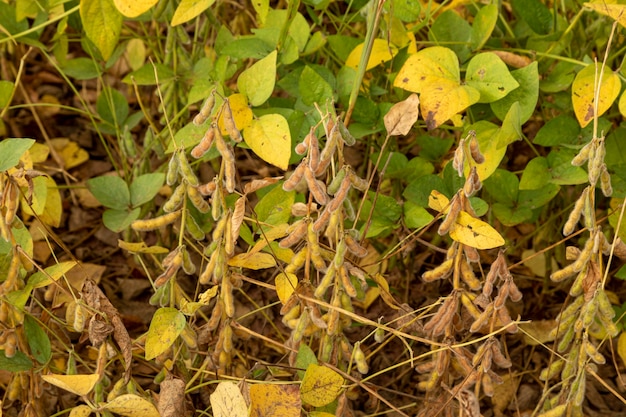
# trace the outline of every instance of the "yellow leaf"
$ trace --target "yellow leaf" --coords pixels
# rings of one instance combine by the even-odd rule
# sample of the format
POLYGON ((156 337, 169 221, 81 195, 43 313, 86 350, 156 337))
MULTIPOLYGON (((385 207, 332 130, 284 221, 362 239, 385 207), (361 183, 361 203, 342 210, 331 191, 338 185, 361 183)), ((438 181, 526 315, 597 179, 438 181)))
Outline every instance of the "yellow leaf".
POLYGON ((622 94, 621 94, 620 98, 618 102, 618 108, 620 112, 620 114, 624 117, 626 117, 626 92, 622 94))
POLYGON ((119 12, 123 14, 124 16, 132 18, 136 17, 142 14, 147 11, 156 4, 159 0, 114 0, 114 3, 119 12))
MULTIPOLYGON (((373 43, 372 50, 365 69, 368 70, 392 59, 398 49, 383 39, 375 39, 373 43)), ((346 66, 352 68, 357 69, 360 61, 364 45, 364 43, 361 43, 352 50, 346 61, 346 66)))
MULTIPOLYGON (((228 97, 229 104, 232 112, 236 128, 241 131, 248 127, 253 119, 253 113, 248 104, 246 97, 243 94, 237 93, 228 97)), ((222 134, 228 136, 228 132, 225 127, 224 120, 224 112, 222 111, 218 119, 218 125, 222 134)))
POLYGON ((289 126, 287 121, 281 114, 266 114, 251 122, 244 132, 244 140, 248 144, 255 154, 265 161, 283 170, 287 169, 291 155, 291 138, 289 126))
POLYGON ((237 85, 240 92, 245 95, 252 106, 259 106, 269 99, 274 89, 276 78, 276 65, 277 51, 275 50, 242 72, 237 79, 237 85))
POLYGON ((139 38, 133 38, 127 43, 124 55, 129 65, 133 71, 137 71, 143 67, 145 63, 147 53, 145 44, 143 40, 139 38))
POLYGON ((307 368, 300 388, 302 401, 315 407, 321 407, 329 404, 336 399, 340 392, 344 381, 343 377, 333 370, 327 367, 314 364, 310 364, 307 368))
POLYGON ((290 297, 293 293, 298 283, 298 280, 297 276, 291 273, 286 273, 282 272, 276 276, 275 281, 276 291, 279 298, 282 304, 285 304, 290 297))
POLYGON ((105 404, 102 408, 113 413, 128 417, 160 417, 160 415, 156 408, 150 401, 134 394, 125 394, 115 398, 109 402, 105 404))
MULTIPOLYGON (((485 159, 483 163, 476 165, 476 171, 481 181, 483 181, 493 174, 499 166, 506 153, 507 146, 500 146, 499 140, 495 140, 502 129, 491 123, 486 121, 480 121, 472 126, 476 128, 476 138, 479 144, 479 148, 485 159)), ((470 169, 470 165, 466 159, 464 169, 466 177, 469 176, 470 169)))
POLYGON ((32 288, 39 288, 44 287, 52 283, 57 281, 65 274, 75 266, 77 265, 77 261, 64 261, 66 262, 61 262, 46 268, 42 271, 37 272, 32 275, 29 279, 27 284, 32 288))
POLYGON ((473 217, 465 211, 461 211, 458 216, 455 223, 451 227, 449 234, 452 239, 458 242, 475 248, 481 250, 486 249, 490 249, 504 245, 505 242, 501 235, 491 226, 487 223, 483 221, 473 217))
POLYGON ((42 163, 46 161, 49 155, 50 151, 49 147, 47 145, 38 143, 34 143, 32 147, 28 151, 29 154, 33 163, 42 163))
POLYGON ((65 169, 70 169, 83 163, 90 159, 88 152, 81 148, 77 143, 66 138, 57 138, 51 140, 52 145, 57 152, 62 157, 65 169))
POLYGON ((309 417, 336 417, 334 416, 336 415, 325 412, 319 411, 313 411, 308 414, 309 417))
POLYGON ((228 265, 236 267, 239 267, 256 270, 270 268, 276 266, 276 262, 274 258, 271 254, 258 252, 256 253, 244 253, 237 255, 228 260, 228 265))
POLYGON ((174 342, 186 326, 186 320, 182 312, 173 307, 165 307, 157 310, 153 317, 146 337, 145 350, 145 356, 146 360, 151 360, 167 350, 174 342))
POLYGON ((626 364, 626 333, 622 332, 619 336, 618 340, 617 349, 618 354, 622 360, 623 363, 626 364))
POLYGON ((53 179, 46 176, 47 191, 45 207, 39 218, 42 222, 50 226, 59 227, 63 211, 62 200, 57 186, 53 179))
POLYGON ((72 409, 69 414, 69 417, 86 417, 90 415, 92 411, 92 409, 86 405, 82 404, 77 406, 73 408, 72 409))
MULTIPOLYGON (((608 220, 610 225, 616 230, 621 212, 621 205, 623 202, 623 198, 611 198, 609 202, 610 208, 608 220)), ((626 241, 626 219, 623 219, 618 230, 615 231, 622 241, 626 241)))
MULTIPOLYGON (((572 85, 572 101, 576 117, 580 124, 583 128, 589 124, 594 118, 595 86, 596 72, 599 78, 600 68, 596 68, 596 64, 590 64, 578 73, 575 78, 572 85)), ((611 106, 619 94, 621 87, 621 82, 618 76, 607 68, 605 68, 602 80, 599 86, 600 90, 598 97, 598 117, 607 111, 611 106)))
POLYGON ((552 331, 559 324, 553 319, 549 320, 533 320, 527 323, 521 323, 517 326, 522 330, 524 342, 528 345, 533 346, 540 344, 546 344, 554 341, 554 336, 550 336, 552 331))
POLYGON ((215 390, 210 396, 210 400, 212 411, 214 417, 248 417, 248 409, 244 398, 236 383, 230 382, 220 382, 217 386, 215 390))
POLYGON ((429 200, 428 204, 430 208, 439 212, 447 213, 449 206, 449 199, 445 195, 440 192, 436 190, 432 190, 429 196, 429 200))
POLYGON ((599 13, 603 15, 608 16, 615 20, 624 27, 626 27, 626 4, 611 4, 611 2, 606 0, 600 0, 598 1, 590 2, 582 4, 586 7, 599 13))
POLYGON ((47 375, 42 375, 43 380, 53 385, 80 396, 86 395, 90 393, 100 378, 99 374, 77 375, 65 375, 49 374, 47 375))
POLYGON ((178 6, 171 21, 171 25, 174 26, 187 22, 192 19, 196 17, 209 8, 216 0, 182 0, 178 6))
POLYGON ((475 88, 461 84, 459 64, 458 59, 454 52, 447 48, 437 46, 423 49, 409 57, 399 72, 394 82, 394 86, 420 94, 420 111, 425 120, 428 129, 432 130, 479 100, 480 94, 475 88))
POLYGON ((292 384, 288 385, 257 384, 250 386, 250 417, 301 417, 301 402, 297 386, 292 384))
MULTIPOLYGON (((109 59, 118 43, 123 21, 123 16, 116 7, 113 0, 80 0, 80 11, 79 9, 82 24, 86 35, 96 46, 105 60, 109 59)), ((126 3, 141 4, 143 0, 125 0, 126 3)))
POLYGON ((263 249, 267 246, 269 242, 272 242, 285 236, 287 233, 286 231, 290 224, 282 223, 277 225, 265 228, 260 238, 249 252, 252 253, 258 252, 263 249))

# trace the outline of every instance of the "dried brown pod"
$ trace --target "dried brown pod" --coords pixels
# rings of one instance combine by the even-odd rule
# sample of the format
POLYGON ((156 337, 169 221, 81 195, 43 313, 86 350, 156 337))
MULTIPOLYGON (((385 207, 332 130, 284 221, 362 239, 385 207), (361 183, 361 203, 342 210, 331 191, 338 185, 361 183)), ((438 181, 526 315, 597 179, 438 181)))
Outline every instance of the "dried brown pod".
POLYGON ((293 172, 290 177, 285 180, 283 184, 283 190, 288 191, 293 191, 297 186, 300 182, 307 168, 306 164, 303 160, 296 168, 293 172))
POLYGON ((215 106, 216 99, 215 94, 215 89, 204 102, 201 108, 199 113, 194 117, 193 121, 194 125, 198 126, 205 123, 207 119, 211 114, 215 106))
POLYGON ((218 128, 212 125, 207 131, 199 143, 193 148, 190 155, 197 159, 202 157, 208 152, 212 145, 215 137, 215 130, 218 128))
POLYGON ((304 172, 304 176, 308 186, 309 190, 318 204, 323 205, 328 204, 328 195, 324 183, 316 179, 313 172, 307 166, 304 172))
POLYGON ((303 219, 297 221, 288 227, 287 230, 288 235, 280 241, 279 246, 282 248, 287 248, 292 246, 299 242, 305 235, 307 231, 307 222, 303 219))

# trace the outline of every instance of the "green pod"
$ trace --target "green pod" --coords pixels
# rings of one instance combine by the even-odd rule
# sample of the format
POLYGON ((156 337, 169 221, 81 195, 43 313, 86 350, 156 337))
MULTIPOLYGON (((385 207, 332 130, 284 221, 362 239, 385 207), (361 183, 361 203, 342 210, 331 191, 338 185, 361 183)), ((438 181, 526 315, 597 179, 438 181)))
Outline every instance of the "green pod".
POLYGON ((345 124, 344 124, 342 119, 338 118, 336 123, 338 127, 342 139, 345 144, 349 146, 353 146, 356 142, 356 140, 349 131, 345 124))

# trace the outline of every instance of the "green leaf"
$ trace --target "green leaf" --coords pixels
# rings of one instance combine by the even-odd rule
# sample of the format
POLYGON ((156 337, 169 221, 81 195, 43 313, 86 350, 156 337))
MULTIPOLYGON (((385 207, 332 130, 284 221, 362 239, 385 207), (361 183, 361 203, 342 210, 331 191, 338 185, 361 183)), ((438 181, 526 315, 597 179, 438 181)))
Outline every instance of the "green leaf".
POLYGON ((0 370, 3 370, 16 373, 16 372, 20 372, 27 371, 33 368, 33 364, 31 360, 23 353, 19 351, 16 351, 12 358, 8 358, 6 355, 4 350, 0 350, 0 370))
POLYGON ((80 15, 83 26, 87 36, 97 47, 105 60, 111 56, 117 44, 122 27, 123 17, 114 5, 113 0, 80 0, 80 15))
POLYGON ((226 55, 233 59, 246 59, 251 58, 258 59, 262 59, 274 50, 276 46, 252 36, 243 36, 238 39, 236 39, 225 46, 222 51, 222 55, 226 55))
POLYGON ((490 4, 481 8, 476 15, 473 22, 470 39, 470 46, 475 51, 481 49, 490 37, 496 25, 498 16, 498 6, 495 4, 490 4))
POLYGON ((520 86, 503 98, 490 104, 492 110, 500 120, 503 120, 510 108, 515 102, 519 102, 520 106, 520 123, 523 124, 530 119, 535 110, 538 97, 539 76, 537 63, 536 61, 525 67, 511 72, 511 74, 520 86))
POLYGON ((531 29, 536 33, 540 35, 547 35, 552 30, 553 24, 553 19, 552 14, 546 5, 539 0, 512 0, 511 4, 515 12, 524 19, 531 29))
POLYGON ((523 135, 521 127, 522 124, 520 118, 521 118, 520 114, 521 110, 519 102, 515 102, 511 106, 504 119, 501 126, 493 139, 498 148, 505 147, 514 142, 522 139, 523 135))
POLYGON ((428 207, 428 199, 432 190, 436 190, 443 193, 446 187, 442 178, 436 175, 433 174, 422 176, 408 184, 403 193, 404 198, 422 207, 428 207))
POLYGON ((402 213, 402 208, 394 198, 382 194, 377 196, 371 190, 363 204, 363 209, 361 212, 361 220, 367 221, 370 213, 372 212, 372 204, 376 198, 376 203, 366 237, 386 236, 398 226, 398 221, 402 213))
MULTIPOLYGON (((208 125, 197 125, 191 122, 176 132, 174 136, 174 140, 168 140, 168 144, 165 152, 168 154, 173 152, 178 148, 187 149, 200 143, 206 132, 209 127, 208 125)), ((214 156, 220 155, 215 146, 209 150, 208 155, 212 155, 214 156)))
POLYGON ((87 187, 94 195, 97 200, 105 207, 120 210, 125 210, 129 208, 131 203, 129 190, 125 181, 121 178, 117 176, 101 176, 99 177, 92 178, 87 181, 87 187))
POLYGON ((428 34, 429 39, 438 45, 445 46, 455 52, 461 62, 465 62, 470 56, 470 52, 469 44, 472 34, 472 29, 468 22, 453 10, 446 10, 438 16, 432 25, 428 34))
POLYGON ((29 29, 29 23, 26 19, 18 21, 16 13, 16 8, 11 4, 3 2, 0 2, 0 22, 2 22, 2 31, 0 31, 0 39, 6 39, 8 34, 15 36, 29 29))
POLYGON ((550 147, 563 144, 574 144, 578 143, 580 132, 580 128, 578 122, 572 117, 566 114, 562 114, 548 121, 545 125, 541 127, 534 139, 533 143, 543 146, 550 147))
POLYGON ((103 214, 103 224, 109 229, 114 232, 121 232, 125 230, 129 227, 131 223, 139 217, 140 211, 138 207, 130 211, 127 209, 122 210, 118 209, 107 209, 103 214))
POLYGON ((414 203, 410 201, 406 201, 403 206, 404 216, 404 224, 410 229, 420 229, 425 226, 429 224, 434 218, 425 208, 414 203))
POLYGON ((518 199, 519 205, 527 208, 534 209, 542 207, 555 197, 558 193, 561 187, 552 183, 550 183, 539 189, 535 190, 520 190, 519 192, 518 199))
POLYGON ((4 80, 0 80, 0 109, 4 109, 7 105, 8 106, 11 100, 11 96, 14 88, 14 83, 9 81, 4 80))
POLYGON ((149 64, 145 65, 138 70, 132 72, 123 78, 123 82, 128 84, 147 85, 157 85, 157 77, 159 85, 175 80, 175 75, 172 69, 160 63, 156 63, 154 64, 149 64))
POLYGON ((128 100, 118 91, 110 87, 105 87, 100 94, 96 102, 96 109, 100 117, 105 121, 114 126, 121 126, 128 116, 129 112, 128 100))
POLYGON ((274 188, 262 197, 256 205, 255 210, 259 223, 266 223, 274 226, 287 223, 291 215, 291 208, 295 201, 296 192, 292 191, 288 192, 283 190, 281 186, 274 186, 274 188))
POLYGON ((552 178, 551 182, 555 184, 564 185, 574 185, 586 183, 588 180, 588 173, 581 167, 572 165, 571 162, 577 152, 571 149, 563 148, 554 148, 547 157, 550 173, 552 178))
POLYGON ((306 56, 314 53, 321 49, 325 45, 327 41, 326 37, 322 31, 318 31, 313 33, 311 37, 308 41, 306 45, 304 50, 301 54, 302 56, 306 56))
POLYGON ((527 221, 532 218, 533 213, 529 208, 525 207, 508 206, 501 203, 495 203, 492 205, 492 209, 495 216, 503 225, 509 227, 514 226, 523 222, 527 221))
POLYGON ((145 174, 138 177, 131 183, 130 189, 131 207, 137 207, 143 205, 154 198, 163 184, 166 176, 162 173, 148 173, 150 174, 145 174))
POLYGON ((275 87, 276 75, 276 65, 277 51, 273 50, 270 54, 242 72, 237 81, 238 90, 247 97, 249 103, 253 106, 259 106, 265 102, 271 95, 275 87))
POLYGON ((479 103, 488 103, 496 101, 504 97, 519 86, 518 82, 513 78, 506 65, 498 56, 492 53, 481 53, 472 58, 468 65, 466 73, 466 84, 476 88, 480 93, 479 103))
POLYGON ((3 139, 0 143, 0 172, 5 171, 17 165, 23 154, 35 143, 35 139, 10 138, 8 139, 3 139))
POLYGON ((27 302, 28 302, 32 293, 32 287, 27 286, 22 289, 9 292, 6 296, 6 302, 14 308, 18 310, 23 311, 27 302))
POLYGON ((511 172, 501 169, 497 169, 488 179, 484 181, 484 189, 498 202, 510 206, 514 205, 517 201, 518 197, 519 181, 516 175, 511 172))
POLYGON ((151 360, 167 350, 175 341, 186 326, 186 320, 184 314, 175 308, 165 307, 157 310, 153 317, 146 337, 145 352, 145 356, 146 360, 151 360))
POLYGON ((303 103, 311 107, 315 102, 321 105, 327 102, 327 100, 332 99, 333 95, 332 87, 328 83, 328 82, 309 66, 306 66, 302 72, 299 81, 299 93, 303 103))
POLYGON ((388 2, 385 3, 385 7, 389 6, 392 11, 394 16, 404 22, 416 22, 419 18, 421 11, 421 3, 417 0, 396 0, 392 3, 388 2), (393 8, 389 5, 393 4, 393 8))
POLYGON ((209 8, 216 0, 182 0, 177 7, 171 22, 171 26, 176 26, 187 22, 191 20, 199 15, 209 8))
POLYGON ((348 58, 352 50, 363 41, 359 38, 355 37, 340 35, 330 35, 327 39, 331 50, 333 51, 342 62, 345 62, 348 58))
POLYGON ((284 116, 277 114, 266 114, 257 119, 253 119, 248 127, 244 130, 243 135, 246 144, 263 160, 283 170, 287 170, 291 154, 291 136, 289 126, 284 116))
POLYGON ((537 157, 529 161, 524 170, 520 181, 519 188, 521 190, 532 190, 539 189, 546 185, 550 181, 552 177, 549 170, 547 158, 543 157, 537 157))
POLYGON ((27 314, 24 317, 24 330, 32 356, 42 365, 48 362, 51 357, 51 344, 46 332, 42 329, 40 325, 34 318, 27 314))
POLYGON ((542 91, 548 93, 553 93, 563 91, 570 88, 574 79, 579 66, 577 63, 562 61, 558 61, 549 74, 542 79, 539 86, 542 91))
POLYGON ((297 373, 300 380, 304 379, 305 371, 310 364, 314 364, 318 365, 318 361, 315 353, 306 343, 301 343, 298 350, 294 367, 298 369, 297 373))
POLYGON ((65 74, 77 80, 87 80, 97 78, 101 72, 101 69, 97 63, 93 59, 84 57, 80 57, 76 58, 70 59, 61 67, 65 74))

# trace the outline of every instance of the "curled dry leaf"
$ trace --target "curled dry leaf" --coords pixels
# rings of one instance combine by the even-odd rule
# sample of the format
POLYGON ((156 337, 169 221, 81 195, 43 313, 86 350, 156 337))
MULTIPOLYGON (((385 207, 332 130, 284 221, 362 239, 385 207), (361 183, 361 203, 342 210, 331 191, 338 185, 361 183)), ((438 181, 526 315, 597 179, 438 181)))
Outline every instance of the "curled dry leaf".
POLYGON ((406 136, 417 120, 419 113, 419 99, 417 94, 413 93, 405 100, 395 104, 387 113, 384 117, 384 121, 385 127, 389 135, 393 136, 398 135, 406 136))
POLYGON ((132 358, 132 341, 123 323, 119 313, 106 296, 92 280, 86 280, 82 290, 83 297, 89 306, 95 310, 99 311, 101 315, 106 317, 113 326, 113 336, 121 351, 124 361, 125 374, 124 372, 125 381, 128 382, 130 378, 132 358))

